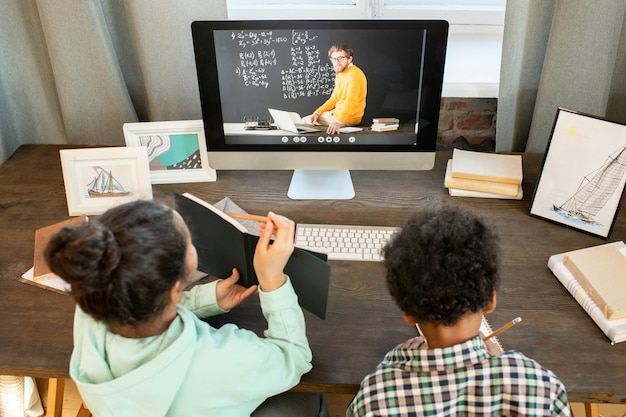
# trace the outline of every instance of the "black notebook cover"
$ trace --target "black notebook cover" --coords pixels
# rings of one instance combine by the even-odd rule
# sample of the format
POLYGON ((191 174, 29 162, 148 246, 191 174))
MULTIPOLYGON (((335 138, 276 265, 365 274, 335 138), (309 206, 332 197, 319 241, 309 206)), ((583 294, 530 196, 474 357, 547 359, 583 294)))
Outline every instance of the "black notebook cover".
MULTIPOLYGON (((240 275, 239 284, 247 287, 259 284, 253 266, 253 256, 259 237, 242 230, 244 228, 236 221, 209 204, 191 195, 175 194, 176 209, 184 219, 190 231, 193 243, 198 253, 198 270, 215 277, 224 278, 230 276, 233 267, 238 268, 240 275)), ((330 277, 330 267, 325 254, 315 253, 296 247, 284 270, 289 277, 302 307, 319 317, 325 319, 330 277)))

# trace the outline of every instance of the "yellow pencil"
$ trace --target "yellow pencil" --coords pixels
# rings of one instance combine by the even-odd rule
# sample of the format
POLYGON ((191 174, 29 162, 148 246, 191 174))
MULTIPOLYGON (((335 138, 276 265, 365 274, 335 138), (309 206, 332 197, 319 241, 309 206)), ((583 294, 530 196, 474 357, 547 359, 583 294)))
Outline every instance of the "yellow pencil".
POLYGON ((242 213, 228 212, 226 214, 234 218, 257 221, 260 222, 267 222, 271 220, 267 217, 242 213))
POLYGON ((521 317, 517 317, 506 324, 489 335, 483 338, 484 342, 491 338, 497 336, 515 325, 522 321, 521 317))

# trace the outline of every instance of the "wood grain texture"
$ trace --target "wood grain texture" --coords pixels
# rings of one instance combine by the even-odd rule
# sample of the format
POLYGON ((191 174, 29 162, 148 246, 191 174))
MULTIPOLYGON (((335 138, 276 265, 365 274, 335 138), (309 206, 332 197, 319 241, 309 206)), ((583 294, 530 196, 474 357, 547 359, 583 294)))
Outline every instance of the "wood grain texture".
MULTIPOLYGON (((286 195, 291 173, 274 171, 219 171, 216 183, 166 184, 153 186, 154 198, 173 206, 174 192, 190 192, 213 204, 227 195, 248 212, 262 215, 271 210, 303 223, 325 223, 398 226, 416 209, 441 204, 461 204, 486 217, 499 234, 502 246, 502 281, 498 294, 498 307, 487 317, 495 329, 519 315, 523 322, 499 336, 504 348, 519 350, 554 372, 563 380, 572 401, 626 403, 626 343, 611 346, 602 332, 547 268, 549 255, 601 244, 598 238, 530 216, 528 211, 542 162, 542 154, 523 154, 524 197, 521 201, 450 197, 443 185, 445 165, 452 154, 445 152, 437 155, 435 169, 423 172, 352 171, 356 197, 346 201, 292 201, 286 195)), ((66 378, 72 346, 73 302, 71 298, 19 282, 18 277, 32 266, 35 229, 66 219, 67 209, 57 145, 24 145, 0 167, 0 295, 0 374, 66 378)), ((297 390, 354 394, 364 375, 372 370, 390 348, 415 335, 414 329, 404 323, 397 307, 387 292, 382 265, 377 263, 331 261, 331 282, 327 318, 325 322, 306 312, 307 332, 313 352, 313 370, 304 376, 297 390)), ((214 325, 231 322, 259 333, 265 329, 257 298, 253 297, 230 313, 208 320, 214 325)), ((626 219, 620 212, 610 240, 626 240, 626 219)))

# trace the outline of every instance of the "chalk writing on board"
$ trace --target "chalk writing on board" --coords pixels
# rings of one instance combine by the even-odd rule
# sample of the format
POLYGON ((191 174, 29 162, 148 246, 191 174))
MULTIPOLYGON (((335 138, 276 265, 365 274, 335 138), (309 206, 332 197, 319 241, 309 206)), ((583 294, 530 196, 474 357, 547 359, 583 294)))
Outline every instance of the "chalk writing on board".
MULTIPOLYGON (((276 31, 268 30, 266 31, 235 31, 231 33, 230 38, 238 57, 234 71, 245 87, 269 89, 272 82, 281 83, 281 89, 284 99, 296 99, 304 97, 329 96, 333 91, 335 73, 316 43, 319 37, 306 30, 276 31), (280 74, 280 79, 273 79, 272 74, 280 74)), ((322 45, 323 49, 331 45, 322 45)))
POLYGON ((289 39, 285 36, 275 36, 273 31, 270 30, 266 31, 239 31, 231 33, 231 39, 233 40, 243 49, 254 46, 268 46, 274 44, 288 43, 289 39))
POLYGON ((311 43, 315 41, 318 37, 319 36, 314 36, 309 34, 309 31, 305 30, 292 30, 292 44, 295 45, 303 45, 311 43))

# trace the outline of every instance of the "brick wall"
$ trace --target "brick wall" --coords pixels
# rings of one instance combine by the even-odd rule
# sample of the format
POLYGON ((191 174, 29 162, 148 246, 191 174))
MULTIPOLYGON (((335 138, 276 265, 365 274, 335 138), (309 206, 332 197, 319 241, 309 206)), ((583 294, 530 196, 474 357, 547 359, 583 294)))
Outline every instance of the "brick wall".
POLYGON ((463 144, 470 147, 491 147, 495 146, 497 98, 458 98, 444 97, 441 101, 439 126, 438 127, 438 142, 443 148, 452 147, 457 144, 463 144))

